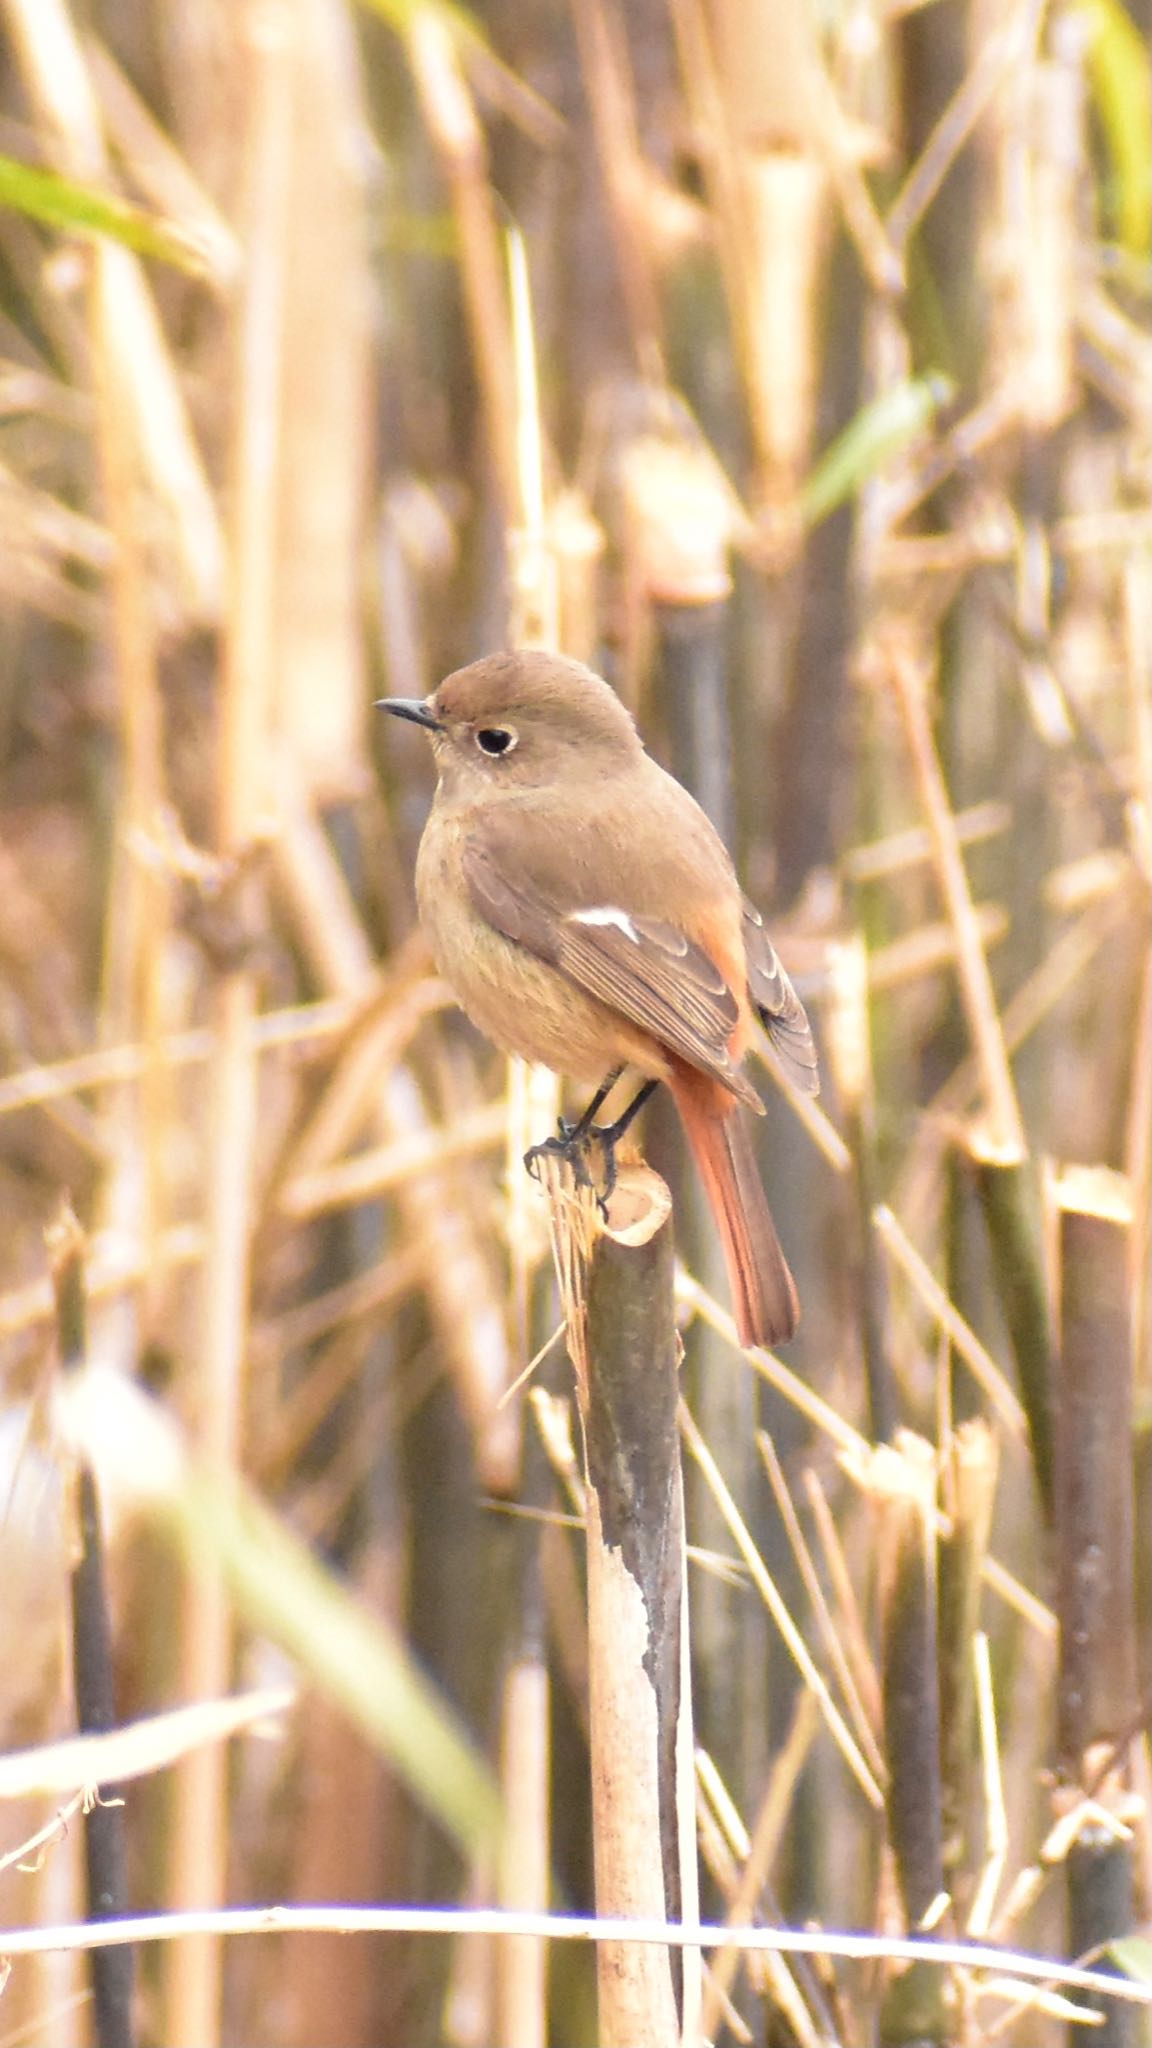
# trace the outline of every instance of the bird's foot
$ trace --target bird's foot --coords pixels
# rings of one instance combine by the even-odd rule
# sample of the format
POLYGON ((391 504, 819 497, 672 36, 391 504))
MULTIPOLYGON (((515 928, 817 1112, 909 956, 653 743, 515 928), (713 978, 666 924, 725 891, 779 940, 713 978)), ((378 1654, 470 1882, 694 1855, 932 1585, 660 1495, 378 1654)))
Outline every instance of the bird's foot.
POLYGON ((562 1159, 570 1166, 577 1185, 594 1191, 602 1219, 607 1220, 607 1205, 617 1183, 616 1143, 621 1133, 617 1125, 601 1126, 581 1120, 575 1123, 561 1117, 556 1135, 530 1148, 524 1155, 524 1165, 530 1176, 539 1181, 541 1161, 548 1157, 562 1159), (600 1167, 598 1174, 592 1171, 594 1163, 600 1167))

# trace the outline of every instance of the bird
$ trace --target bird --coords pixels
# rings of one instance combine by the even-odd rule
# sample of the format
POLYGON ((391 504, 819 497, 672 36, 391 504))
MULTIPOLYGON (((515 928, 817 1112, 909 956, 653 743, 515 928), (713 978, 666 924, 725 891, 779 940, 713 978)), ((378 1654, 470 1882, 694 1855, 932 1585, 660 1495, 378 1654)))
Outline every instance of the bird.
POLYGON ((380 699, 382 710, 422 727, 431 739, 438 780, 416 861, 416 902, 438 968, 471 1021, 498 1047, 597 1088, 583 1116, 527 1155, 529 1165, 550 1149, 578 1158, 593 1139, 602 1140, 613 1172, 615 1145, 653 1089, 664 1083, 671 1093, 720 1234, 742 1346, 777 1345, 796 1333, 800 1305, 757 1169, 749 1117, 764 1107, 743 1066, 760 1019, 788 1077, 806 1095, 818 1092, 818 1063, 808 1019, 754 906, 744 896, 725 845, 693 796, 648 754, 626 705, 602 677, 575 660, 539 649, 493 653, 449 674, 428 697, 380 699), (636 1099, 613 1125, 596 1126, 594 1116, 626 1067, 644 1079, 636 1099))

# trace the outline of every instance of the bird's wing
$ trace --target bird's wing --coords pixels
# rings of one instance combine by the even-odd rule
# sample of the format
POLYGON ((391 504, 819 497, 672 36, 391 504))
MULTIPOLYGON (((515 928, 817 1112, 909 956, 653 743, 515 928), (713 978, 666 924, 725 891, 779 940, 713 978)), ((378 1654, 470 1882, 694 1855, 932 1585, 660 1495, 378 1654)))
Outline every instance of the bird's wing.
POLYGON ((806 1013, 770 941, 759 912, 745 899, 743 907, 749 995, 790 1080, 804 1093, 814 1096, 819 1093, 818 1060, 806 1013))
POLYGON ((470 831, 463 854, 464 875, 473 907, 493 928, 552 966, 569 981, 653 1036, 660 1046, 722 1082, 734 1096, 761 1111, 760 1100, 731 1057, 728 1045, 740 1020, 740 1003, 710 955, 671 923, 606 901, 564 905, 545 872, 532 873, 531 848, 522 837, 514 852, 497 826, 480 821, 470 831))

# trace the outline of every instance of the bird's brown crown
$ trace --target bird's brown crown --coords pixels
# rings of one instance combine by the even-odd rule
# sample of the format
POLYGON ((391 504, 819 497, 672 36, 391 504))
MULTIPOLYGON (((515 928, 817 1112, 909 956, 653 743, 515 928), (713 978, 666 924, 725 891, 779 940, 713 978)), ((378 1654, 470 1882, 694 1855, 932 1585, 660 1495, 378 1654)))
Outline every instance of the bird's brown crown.
POLYGON ((432 701, 437 715, 448 727, 494 725, 503 720, 527 722, 539 732, 547 732, 570 744, 620 749, 632 756, 641 749, 631 716, 609 685, 583 664, 557 655, 527 650, 502 653, 484 658, 449 675, 437 688, 432 701))

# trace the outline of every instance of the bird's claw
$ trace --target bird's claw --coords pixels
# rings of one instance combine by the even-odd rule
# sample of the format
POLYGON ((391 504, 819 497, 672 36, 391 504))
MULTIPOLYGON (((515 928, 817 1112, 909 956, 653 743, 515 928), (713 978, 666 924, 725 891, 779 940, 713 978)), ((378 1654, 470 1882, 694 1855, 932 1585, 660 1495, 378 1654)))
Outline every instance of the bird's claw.
POLYGON ((615 1153, 615 1134, 611 1127, 592 1125, 581 1129, 580 1125, 560 1118, 557 1134, 530 1148, 524 1155, 524 1165, 530 1176, 540 1182, 540 1161, 547 1157, 563 1159, 568 1163, 578 1186, 594 1191, 602 1220, 607 1221, 607 1205, 617 1183, 617 1169, 615 1153), (593 1146, 599 1149, 603 1162, 603 1172, 598 1185, 590 1169, 589 1156, 593 1146))

